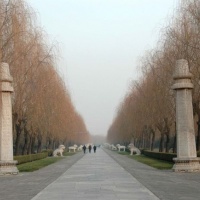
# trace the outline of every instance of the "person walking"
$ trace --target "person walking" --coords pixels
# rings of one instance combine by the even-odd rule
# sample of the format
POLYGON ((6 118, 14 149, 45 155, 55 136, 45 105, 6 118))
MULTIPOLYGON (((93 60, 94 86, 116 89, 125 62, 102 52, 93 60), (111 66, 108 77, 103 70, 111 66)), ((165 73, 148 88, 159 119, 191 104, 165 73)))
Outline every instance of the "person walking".
POLYGON ((92 146, 90 144, 89 147, 89 153, 91 153, 92 146))
POLYGON ((86 152, 86 146, 84 144, 83 149, 85 155, 86 152))
POLYGON ((95 154, 96 152, 96 146, 94 144, 93 148, 95 154))

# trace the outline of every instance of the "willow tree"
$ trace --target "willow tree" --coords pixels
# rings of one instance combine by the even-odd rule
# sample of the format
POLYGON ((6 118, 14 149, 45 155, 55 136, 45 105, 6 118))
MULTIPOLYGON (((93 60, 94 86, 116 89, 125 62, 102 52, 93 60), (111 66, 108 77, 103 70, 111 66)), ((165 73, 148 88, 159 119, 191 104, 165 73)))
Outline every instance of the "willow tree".
MULTIPOLYGON (((14 89, 13 102, 13 119, 14 137, 15 155, 21 154, 29 154, 36 151, 39 152, 44 148, 53 148, 59 144, 67 141, 69 137, 69 134, 73 133, 78 126, 78 131, 84 132, 81 136, 85 139, 89 139, 89 135, 83 121, 76 111, 67 88, 56 69, 57 63, 56 64, 57 48, 46 40, 46 34, 37 24, 37 19, 35 14, 31 7, 23 0, 2 0, 0 3, 0 62, 5 62, 9 63, 12 77, 13 76, 14 81, 13 82, 14 89), (71 124, 77 124, 77 127, 73 125, 71 124)), ((74 141, 80 141, 80 137, 75 137, 74 141)))

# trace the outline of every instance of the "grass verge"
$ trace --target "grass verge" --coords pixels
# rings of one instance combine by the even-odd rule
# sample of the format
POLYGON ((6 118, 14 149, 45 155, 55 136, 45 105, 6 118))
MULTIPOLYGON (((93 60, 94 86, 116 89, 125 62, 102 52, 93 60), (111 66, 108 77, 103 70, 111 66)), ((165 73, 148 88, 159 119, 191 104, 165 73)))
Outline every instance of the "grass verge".
POLYGON ((77 153, 78 152, 65 152, 64 151, 63 156, 71 156, 77 153))
POLYGON ((172 169, 173 165, 173 164, 174 163, 165 161, 157 159, 156 159, 149 157, 148 157, 144 155, 139 155, 135 156, 137 155, 130 156, 130 152, 118 152, 118 154, 125 155, 129 156, 128 157, 133 159, 137 161, 150 166, 161 170, 168 169, 172 169))
POLYGON ((130 155, 130 152, 125 152, 127 151, 123 152, 125 151, 119 151, 121 152, 117 151, 118 154, 125 155, 130 155))
POLYGON ((131 156, 129 155, 128 157, 133 159, 139 162, 146 164, 150 166, 161 170, 168 169, 172 169, 173 165, 173 163, 171 162, 169 162, 161 160, 148 157, 143 155, 131 156))
POLYGON ((48 157, 40 160, 38 160, 31 162, 26 163, 18 165, 17 166, 17 167, 20 173, 21 172, 32 172, 51 164, 57 162, 57 161, 62 159, 65 157, 48 157))
MULTIPOLYGON (((23 164, 17 165, 17 167, 20 173, 21 172, 32 172, 49 165, 54 163, 64 158, 65 157, 61 157, 60 156, 56 157, 49 157, 42 159, 30 162, 28 162, 23 164)), ((63 156, 71 156, 77 153, 78 152, 65 152, 64 151, 63 156)))

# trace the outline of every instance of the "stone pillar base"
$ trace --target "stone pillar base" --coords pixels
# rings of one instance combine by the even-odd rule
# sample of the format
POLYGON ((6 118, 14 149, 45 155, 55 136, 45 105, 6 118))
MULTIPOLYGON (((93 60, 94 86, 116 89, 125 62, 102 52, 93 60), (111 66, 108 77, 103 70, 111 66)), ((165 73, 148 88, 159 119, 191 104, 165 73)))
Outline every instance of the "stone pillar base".
POLYGON ((175 158, 173 159, 175 163, 173 166, 172 170, 175 172, 200 172, 200 158, 196 158, 198 157, 194 158, 175 158))
POLYGON ((12 160, 14 161, 0 161, 0 175, 17 175, 19 172, 16 166, 17 162, 18 161, 12 160))

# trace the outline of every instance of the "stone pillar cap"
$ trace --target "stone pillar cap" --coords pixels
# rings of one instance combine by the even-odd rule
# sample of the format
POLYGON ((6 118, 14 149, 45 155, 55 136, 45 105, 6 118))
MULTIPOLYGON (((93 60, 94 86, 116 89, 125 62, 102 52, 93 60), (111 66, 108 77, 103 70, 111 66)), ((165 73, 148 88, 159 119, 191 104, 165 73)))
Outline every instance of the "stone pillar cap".
POLYGON ((176 63, 175 71, 173 77, 173 79, 191 79, 192 75, 189 70, 188 61, 184 59, 179 59, 181 60, 177 60, 176 63))
POLYGON ((1 63, 0 66, 0 83, 1 81, 0 90, 2 92, 13 92, 13 88, 12 85, 13 79, 11 75, 10 76, 9 65, 6 63, 1 63))
POLYGON ((193 84, 191 82, 192 74, 190 73, 188 64, 187 60, 183 59, 179 59, 181 60, 177 60, 174 73, 173 78, 175 81, 174 85, 172 87, 173 90, 186 89, 191 89, 193 88, 193 84))
POLYGON ((12 76, 10 74, 9 67, 8 63, 1 63, 0 72, 0 80, 3 82, 12 82, 13 80, 12 76))

